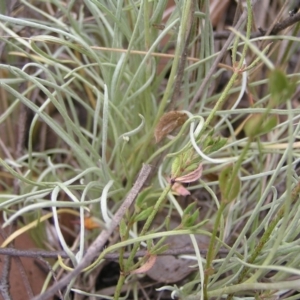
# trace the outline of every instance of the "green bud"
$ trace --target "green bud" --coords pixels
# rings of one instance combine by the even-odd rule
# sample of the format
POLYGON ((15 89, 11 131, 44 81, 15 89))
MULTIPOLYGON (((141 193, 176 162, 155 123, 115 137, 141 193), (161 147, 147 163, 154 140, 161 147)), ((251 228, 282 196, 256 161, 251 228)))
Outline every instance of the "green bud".
POLYGON ((270 132, 277 124, 277 118, 275 115, 267 116, 263 114, 254 114, 250 116, 250 117, 246 122, 244 126, 245 135, 252 138, 270 132))
POLYGON ((122 240, 126 239, 127 231, 127 226, 124 219, 121 219, 121 221, 119 227, 119 231, 121 239, 122 240))
POLYGON ((153 210, 153 207, 149 207, 147 208, 139 213, 139 214, 134 217, 134 222, 136 222, 141 221, 147 219, 153 210))
POLYGON ((295 91, 297 86, 296 81, 292 80, 286 76, 286 74, 282 71, 278 69, 274 69, 270 74, 269 79, 269 88, 271 95, 271 108, 279 105, 289 100, 294 93, 295 91))
POLYGON ((222 170, 222 171, 219 176, 219 184, 222 197, 222 199, 226 201, 226 202, 230 202, 234 200, 238 195, 240 190, 241 184, 240 180, 238 176, 233 177, 232 170, 233 172, 233 166, 229 166, 222 170))

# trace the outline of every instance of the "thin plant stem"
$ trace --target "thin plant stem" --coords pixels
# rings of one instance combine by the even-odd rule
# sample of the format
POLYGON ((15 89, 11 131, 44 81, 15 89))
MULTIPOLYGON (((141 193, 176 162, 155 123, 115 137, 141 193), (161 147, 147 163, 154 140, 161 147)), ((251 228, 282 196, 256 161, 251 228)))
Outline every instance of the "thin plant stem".
MULTIPOLYGON (((204 293, 205 299, 208 299, 208 290, 207 290, 209 278, 213 271, 211 265, 214 258, 215 251, 213 250, 219 248, 215 245, 215 241, 219 227, 221 219, 223 212, 226 207, 228 203, 227 199, 221 199, 220 207, 219 207, 214 225, 213 231, 210 242, 207 257, 206 263, 206 267, 204 281, 204 293)), ((251 143, 252 139, 249 138, 248 142, 244 148, 239 158, 235 164, 229 181, 227 184, 227 188, 224 195, 228 194, 228 193, 232 186, 234 180, 247 153, 251 143)))
MULTIPOLYGON (((142 229, 140 234, 141 236, 146 234, 146 233, 149 229, 158 211, 168 194, 171 188, 171 184, 168 184, 155 204, 151 213, 147 219, 142 229)), ((139 247, 140 247, 140 243, 136 243, 131 251, 131 253, 125 265, 125 269, 123 271, 120 275, 116 288, 115 295, 114 293, 114 298, 115 300, 119 299, 122 287, 126 278, 126 273, 130 268, 133 262, 134 257, 135 257, 139 247)))

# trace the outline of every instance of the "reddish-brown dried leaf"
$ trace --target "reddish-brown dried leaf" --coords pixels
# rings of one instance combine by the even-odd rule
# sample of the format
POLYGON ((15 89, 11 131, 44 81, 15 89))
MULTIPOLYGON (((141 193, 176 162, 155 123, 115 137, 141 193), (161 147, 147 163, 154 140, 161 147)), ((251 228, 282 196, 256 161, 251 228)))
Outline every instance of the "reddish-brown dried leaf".
POLYGON ((150 255, 149 259, 146 262, 146 263, 139 268, 131 272, 131 274, 138 274, 145 273, 151 269, 155 263, 157 258, 157 256, 155 255, 150 255))
POLYGON ((201 177, 203 168, 201 162, 198 167, 193 171, 185 175, 178 177, 177 177, 174 179, 173 179, 175 182, 188 183, 198 180, 201 177))
POLYGON ((85 217, 84 220, 84 227, 89 230, 96 229, 94 228, 99 228, 101 227, 99 223, 98 223, 91 217, 85 217))
POLYGON ((175 182, 172 186, 172 191, 173 191, 177 194, 182 196, 186 196, 190 195, 190 193, 181 183, 177 182, 175 182))
POLYGON ((177 111, 171 111, 166 113, 162 116, 155 129, 155 135, 156 143, 160 142, 163 138, 176 129, 180 127, 185 123, 188 118, 188 117, 185 113, 177 111))

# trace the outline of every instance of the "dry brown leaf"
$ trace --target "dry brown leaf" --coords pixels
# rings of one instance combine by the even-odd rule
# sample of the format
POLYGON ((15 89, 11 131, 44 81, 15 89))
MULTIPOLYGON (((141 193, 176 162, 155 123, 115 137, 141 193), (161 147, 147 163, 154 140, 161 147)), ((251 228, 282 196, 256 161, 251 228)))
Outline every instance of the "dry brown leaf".
POLYGON ((188 118, 188 117, 185 113, 178 111, 171 111, 164 114, 159 121, 155 129, 155 135, 156 143, 160 142, 163 138, 176 129, 180 127, 185 123, 188 118))
MULTIPOLYGON (((153 267, 147 272, 147 276, 158 282, 165 283, 173 283, 178 282, 183 279, 197 269, 190 267, 196 264, 195 261, 170 255, 159 255, 153 267)), ((178 249, 186 247, 193 247, 189 235, 179 235, 175 236, 170 236, 165 240, 165 244, 169 245, 171 249, 178 249)), ((209 237, 201 235, 195 235, 199 249, 207 249, 209 242, 209 237)), ((179 224, 171 220, 171 228, 179 226, 179 224)))
POLYGON ((198 167, 193 171, 185 175, 178 177, 177 177, 174 179, 173 180, 174 182, 189 183, 196 181, 201 178, 203 168, 201 162, 198 167))
POLYGON ((177 182, 175 182, 172 186, 172 191, 174 191, 177 195, 186 196, 190 195, 190 193, 181 183, 177 182))
POLYGON ((84 227, 89 230, 96 229, 94 228, 99 228, 101 227, 99 223, 98 223, 91 217, 85 217, 84 220, 84 227))
POLYGON ((157 257, 156 255, 150 255, 149 259, 146 262, 146 263, 139 268, 129 273, 133 274, 137 274, 146 273, 148 271, 152 268, 156 261, 157 257))

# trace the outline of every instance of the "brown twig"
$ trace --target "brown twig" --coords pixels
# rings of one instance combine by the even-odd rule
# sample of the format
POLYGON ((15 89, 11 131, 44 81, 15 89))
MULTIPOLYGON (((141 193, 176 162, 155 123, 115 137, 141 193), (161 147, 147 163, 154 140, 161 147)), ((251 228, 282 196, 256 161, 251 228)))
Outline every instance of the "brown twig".
POLYGON ((19 273, 27 293, 29 299, 33 298, 33 291, 28 278, 25 268, 20 258, 21 257, 15 257, 14 260, 18 268, 19 273))
POLYGON ((9 256, 5 256, 4 259, 2 266, 2 271, 0 283, 0 293, 4 300, 10 300, 11 298, 9 291, 9 286, 10 288, 9 281, 9 275, 11 267, 11 257, 9 256))
MULTIPOLYGON (((56 273, 52 268, 51 264, 47 261, 47 257, 43 258, 42 256, 39 256, 37 260, 36 258, 34 262, 35 263, 37 267, 45 273, 47 273, 45 274, 51 273, 53 281, 51 282, 56 282, 58 281, 57 278, 58 275, 56 273)), ((63 296, 61 291, 59 290, 56 294, 56 295, 59 299, 63 299, 63 296)), ((61 252, 60 250, 59 252, 61 252)))
MULTIPOLYGON (((9 286, 10 288, 9 282, 9 278, 11 267, 11 257, 7 255, 7 256, 4 257, 2 267, 2 272, 0 282, 0 292, 4 300, 8 300, 11 299, 11 296, 9 292, 9 286)), ((4 230, 1 227, 0 230, 0 234, 3 240, 4 239, 6 238, 6 234, 4 230)))
POLYGON ((140 191, 143 187, 149 175, 151 168, 149 165, 143 165, 143 166, 135 183, 124 201, 114 216, 109 227, 101 232, 101 233, 88 249, 87 252, 81 261, 72 272, 68 273, 66 276, 56 283, 45 292, 42 294, 33 298, 35 300, 47 300, 52 296, 59 290, 63 288, 71 282, 76 276, 80 274, 82 270, 91 264, 94 258, 98 256, 100 252, 103 248, 106 242, 117 227, 127 210, 131 205, 136 198, 140 191))
MULTIPOLYGON (((69 258, 68 254, 63 251, 57 251, 37 250, 33 249, 29 250, 21 250, 13 248, 0 248, 0 255, 5 255, 23 257, 40 258, 38 257, 49 258, 57 258, 59 254, 63 258, 69 258)), ((194 247, 184 247, 182 248, 169 249, 161 254, 157 254, 158 256, 163 255, 171 255, 173 256, 193 254, 195 253, 194 247)), ((109 253, 105 255, 104 259, 113 261, 119 259, 119 253, 109 253)), ((137 252, 136 257, 143 257, 150 253, 145 250, 141 250, 137 252)), ((225 249, 220 249, 219 254, 227 254, 229 250, 225 249)), ((124 252, 124 258, 129 258, 130 252, 124 252)), ((200 253, 206 254, 207 249, 200 249, 200 253)))
MULTIPOLYGON (((276 35, 281 31, 291 26, 300 21, 300 12, 296 14, 283 20, 283 21, 276 24, 270 32, 269 35, 276 35)), ((214 39, 226 39, 230 36, 231 32, 229 31, 222 31, 218 32, 215 32, 214 35, 214 39)), ((262 30, 264 29, 259 28, 259 31, 251 34, 251 35, 250 39, 264 36, 267 32, 267 30, 262 30)))
MULTIPOLYGON (((9 278, 11 267, 11 257, 10 255, 6 255, 4 259, 4 262, 2 270, 2 274, 0 282, 0 286, 1 294, 2 295, 4 299, 11 299, 9 292, 9 278)), ((33 292, 26 273, 25 269, 21 260, 20 257, 14 257, 14 260, 16 264, 26 291, 29 298, 30 300, 33 296, 33 292)), ((7 239, 7 235, 5 231, 1 228, 0 229, 0 234, 3 239, 7 239)), ((12 243, 10 249, 15 250, 15 249, 12 243)), ((10 233, 12 230, 12 228, 10 228, 10 233)))

